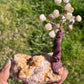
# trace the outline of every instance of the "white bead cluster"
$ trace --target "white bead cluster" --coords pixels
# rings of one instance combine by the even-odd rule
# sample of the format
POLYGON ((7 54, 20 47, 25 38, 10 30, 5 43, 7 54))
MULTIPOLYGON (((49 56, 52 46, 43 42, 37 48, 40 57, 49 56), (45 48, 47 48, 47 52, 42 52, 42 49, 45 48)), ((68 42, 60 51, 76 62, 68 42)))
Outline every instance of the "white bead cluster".
POLYGON ((45 25, 45 29, 51 32, 49 32, 49 36, 52 38, 56 37, 55 36, 55 33, 61 29, 59 28, 63 28, 64 25, 62 24, 67 23, 67 25, 68 29, 72 30, 73 29, 73 25, 77 20, 77 22, 81 22, 82 18, 80 15, 75 16, 77 17, 73 16, 72 12, 73 13, 74 12, 74 8, 72 6, 69 2, 69 0, 54 0, 55 4, 62 7, 62 10, 66 12, 62 13, 61 15, 58 9, 56 9, 53 11, 51 11, 53 12, 48 15, 48 20, 46 18, 44 14, 41 14, 39 17, 40 20, 43 21, 49 21, 47 22, 49 23, 45 25), (55 18, 60 18, 59 21, 59 23, 54 23, 50 21, 55 19, 57 19, 55 18), (64 5, 63 5, 60 3, 64 3, 64 5), (50 30, 51 30, 52 31, 50 31, 50 30))

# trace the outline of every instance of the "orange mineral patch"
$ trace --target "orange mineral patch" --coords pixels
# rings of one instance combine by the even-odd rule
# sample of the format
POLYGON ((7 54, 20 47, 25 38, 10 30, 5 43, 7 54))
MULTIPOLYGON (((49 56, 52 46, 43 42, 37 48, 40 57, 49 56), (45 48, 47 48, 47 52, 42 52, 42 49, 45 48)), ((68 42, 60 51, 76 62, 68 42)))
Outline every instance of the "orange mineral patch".
POLYGON ((40 63, 44 62, 44 58, 41 54, 40 56, 35 56, 33 57, 33 61, 36 67, 38 67, 40 63))

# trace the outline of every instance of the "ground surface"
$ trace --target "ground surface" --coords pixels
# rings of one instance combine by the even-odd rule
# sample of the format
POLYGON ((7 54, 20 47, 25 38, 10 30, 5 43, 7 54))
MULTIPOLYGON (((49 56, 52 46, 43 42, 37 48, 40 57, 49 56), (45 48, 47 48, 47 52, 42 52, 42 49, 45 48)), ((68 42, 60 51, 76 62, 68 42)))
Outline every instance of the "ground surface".
MULTIPOLYGON (((51 50, 53 39, 52 39, 49 38, 48 33, 44 28, 44 24, 40 22, 38 18, 41 13, 43 13, 46 15, 53 11, 56 7, 56 6, 53 1, 54 0, 24 0, 23 2, 20 0, 0 0, 0 69, 9 58, 12 59, 14 55, 15 54, 19 53, 28 54, 47 53, 52 52, 52 48, 51 50)), ((84 84, 84 0, 71 0, 71 2, 73 6, 75 9, 74 15, 78 15, 79 14, 82 16, 83 20, 81 23, 76 23, 74 26, 74 31, 69 31, 68 35, 65 31, 64 34, 62 44, 62 62, 65 68, 66 66, 67 70, 68 68, 69 74, 67 78, 64 82, 64 84, 84 84)), ((9 79, 9 84, 23 84, 18 82, 12 78, 9 79)))

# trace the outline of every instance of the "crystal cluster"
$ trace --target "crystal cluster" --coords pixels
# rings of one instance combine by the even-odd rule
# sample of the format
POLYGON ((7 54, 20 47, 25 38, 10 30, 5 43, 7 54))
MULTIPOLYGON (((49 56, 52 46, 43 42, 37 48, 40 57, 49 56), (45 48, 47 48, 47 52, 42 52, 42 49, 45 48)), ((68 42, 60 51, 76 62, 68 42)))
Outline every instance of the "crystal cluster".
POLYGON ((20 81, 26 82, 28 84, 43 84, 47 82, 48 83, 49 82, 58 81, 56 82, 60 81, 63 73, 63 68, 61 68, 59 69, 60 75, 54 74, 51 66, 51 58, 53 53, 49 53, 51 54, 41 55, 37 55, 33 56, 22 54, 17 54, 15 55, 13 60, 12 63, 11 72, 11 76, 15 78, 20 81))

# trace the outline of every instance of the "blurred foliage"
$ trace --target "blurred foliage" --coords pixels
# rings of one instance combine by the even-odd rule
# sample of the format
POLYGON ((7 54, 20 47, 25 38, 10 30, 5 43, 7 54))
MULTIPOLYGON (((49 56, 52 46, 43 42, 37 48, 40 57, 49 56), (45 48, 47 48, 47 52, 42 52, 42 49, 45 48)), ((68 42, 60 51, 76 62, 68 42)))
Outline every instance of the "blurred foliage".
MULTIPOLYGON (((46 53, 52 52, 53 40, 55 39, 50 39, 49 35, 48 37, 48 33, 44 28, 44 23, 41 23, 38 18, 41 13, 43 13, 47 16, 50 13, 55 9, 57 8, 58 9, 61 11, 61 9, 57 6, 55 4, 53 1, 54 0, 0 0, 0 69, 9 58, 12 59, 14 55, 18 53, 29 54, 46 53)), ((64 32, 62 44, 62 62, 64 66, 68 69, 69 73, 67 78, 64 82, 64 84, 75 84, 73 83, 80 84, 84 84, 84 0, 70 0, 71 3, 75 10, 74 14, 75 16, 79 14, 81 15, 83 19, 82 22, 78 23, 75 23, 73 31, 66 30, 68 31, 64 32)), ((21 84, 12 78, 9 79, 9 84, 21 84)))

